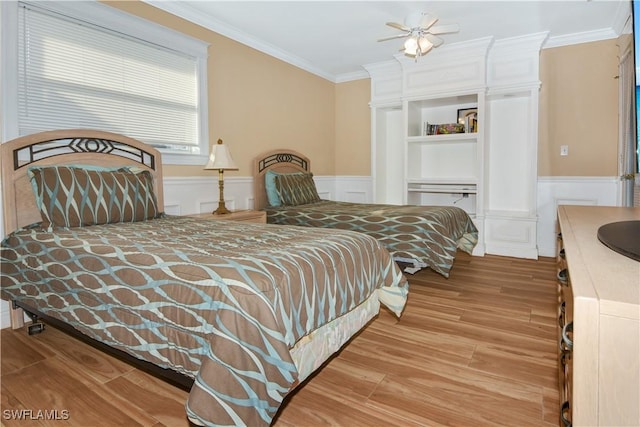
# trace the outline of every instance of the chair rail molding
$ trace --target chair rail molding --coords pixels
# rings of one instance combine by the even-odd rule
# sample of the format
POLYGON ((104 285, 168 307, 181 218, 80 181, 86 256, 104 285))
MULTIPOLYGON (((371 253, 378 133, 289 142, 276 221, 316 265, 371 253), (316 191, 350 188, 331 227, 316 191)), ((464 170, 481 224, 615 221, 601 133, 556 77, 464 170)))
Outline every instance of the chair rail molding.
MULTIPOLYGON (((171 215, 186 215, 211 211, 217 207, 219 194, 217 176, 182 177, 164 177, 164 188, 165 212, 171 215)), ((372 203, 372 180, 370 176, 313 176, 319 194, 323 199, 363 203, 372 203)), ((254 204, 253 195, 253 177, 225 177, 224 182, 224 188, 225 204, 232 210, 253 209, 254 204)))

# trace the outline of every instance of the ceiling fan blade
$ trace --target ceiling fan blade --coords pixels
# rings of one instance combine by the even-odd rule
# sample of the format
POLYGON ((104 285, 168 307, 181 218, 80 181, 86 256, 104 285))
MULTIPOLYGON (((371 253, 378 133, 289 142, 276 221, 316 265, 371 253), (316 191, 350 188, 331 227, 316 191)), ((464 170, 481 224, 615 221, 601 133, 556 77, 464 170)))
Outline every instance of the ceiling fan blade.
POLYGON ((387 22, 386 25, 391 27, 402 31, 409 32, 411 31, 411 28, 405 26, 401 24, 393 22, 387 22))
POLYGON ((438 20, 439 18, 434 15, 428 14, 429 13, 424 13, 420 21, 419 27, 424 30, 426 30, 433 26, 438 20))
POLYGON ((405 37, 410 33, 402 33, 404 34, 400 34, 392 36, 381 38, 377 40, 379 42, 386 41, 399 38, 405 37))
POLYGON ((455 24, 445 24, 432 27, 428 32, 432 34, 442 34, 459 32, 460 28, 458 24, 457 23, 455 24))
POLYGON ((438 47, 443 43, 443 39, 429 33, 425 33, 424 36, 433 46, 434 47, 438 47))

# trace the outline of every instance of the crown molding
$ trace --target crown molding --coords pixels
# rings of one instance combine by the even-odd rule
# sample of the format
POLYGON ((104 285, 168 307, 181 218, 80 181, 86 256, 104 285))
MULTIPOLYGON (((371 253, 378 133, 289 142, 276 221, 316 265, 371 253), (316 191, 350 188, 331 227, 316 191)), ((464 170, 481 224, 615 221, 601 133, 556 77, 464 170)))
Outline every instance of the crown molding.
POLYGON ((334 82, 337 83, 341 83, 358 80, 371 78, 370 77, 369 73, 364 69, 359 71, 341 74, 336 76, 334 82))
POLYGON ((336 83, 339 78, 322 70, 311 63, 287 52, 279 48, 254 37, 250 36, 234 27, 209 16, 204 16, 192 8, 187 4, 180 2, 156 0, 141 0, 144 2, 157 8, 203 27, 221 35, 269 55, 332 82, 336 83))
MULTIPOLYGON (((364 70, 336 75, 328 73, 312 63, 270 44, 249 35, 233 26, 224 23, 214 18, 202 16, 187 3, 176 1, 150 0, 140 0, 159 9, 201 26, 214 32, 269 55, 336 84, 370 77, 367 68, 370 64, 363 66, 364 70)), ((618 10, 616 28, 605 28, 592 31, 549 37, 542 46, 543 49, 558 47, 617 38, 622 32, 631 12, 629 5, 621 1, 618 10)), ((435 51, 429 54, 434 57, 435 51)))
POLYGON ((544 49, 571 45, 617 38, 618 34, 611 28, 603 29, 585 32, 571 34, 560 36, 550 37, 542 47, 544 49))

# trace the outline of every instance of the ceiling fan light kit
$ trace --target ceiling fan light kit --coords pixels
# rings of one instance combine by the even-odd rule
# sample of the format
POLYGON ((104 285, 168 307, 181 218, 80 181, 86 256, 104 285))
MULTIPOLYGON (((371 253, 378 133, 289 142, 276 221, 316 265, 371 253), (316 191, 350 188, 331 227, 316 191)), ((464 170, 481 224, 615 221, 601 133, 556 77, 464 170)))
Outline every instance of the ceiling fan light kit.
POLYGON ((425 37, 416 36, 412 36, 407 39, 404 44, 404 51, 405 55, 416 58, 424 55, 430 51, 434 46, 433 44, 428 41, 425 37))
POLYGON ((427 13, 412 13, 404 20, 404 25, 393 22, 388 22, 385 24, 402 32, 402 34, 386 37, 378 40, 379 42, 406 37, 406 39, 401 50, 404 51, 405 55, 416 59, 428 53, 433 47, 437 47, 443 44, 444 40, 436 35, 442 34, 458 32, 460 27, 456 24, 450 24, 435 26, 433 25, 439 20, 435 16, 427 13))

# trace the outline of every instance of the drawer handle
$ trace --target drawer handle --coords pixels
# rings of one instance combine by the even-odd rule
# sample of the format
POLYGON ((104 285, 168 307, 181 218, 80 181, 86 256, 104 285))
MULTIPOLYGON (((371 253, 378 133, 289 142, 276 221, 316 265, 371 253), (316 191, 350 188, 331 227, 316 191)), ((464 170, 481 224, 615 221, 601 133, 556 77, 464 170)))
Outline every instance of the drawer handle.
POLYGON ((560 356, 560 361, 563 366, 566 366, 569 362, 569 360, 571 356, 571 351, 566 350, 562 350, 560 356))
POLYGON ((562 232, 558 232, 557 235, 557 239, 562 240, 562 232))
POLYGON ((573 347, 573 342, 571 338, 569 337, 569 333, 571 333, 572 335, 573 329, 573 322, 569 322, 569 323, 565 325, 562 329, 562 337, 561 342, 563 343, 562 348, 566 348, 567 350, 572 351, 573 347))
POLYGON ((560 283, 565 286, 568 284, 568 273, 566 268, 561 270, 557 273, 557 278, 560 283))
POLYGON ((569 401, 566 401, 562 403, 560 411, 560 418, 563 426, 566 427, 571 427, 572 425, 571 421, 565 416, 565 412, 570 414, 570 405, 569 401))
POLYGON ((559 327, 562 328, 564 327, 565 323, 565 311, 566 301, 564 301, 560 304, 559 309, 559 315, 558 319, 559 327))
POLYGON ((565 249, 563 247, 559 252, 559 254, 560 258, 565 259, 566 257, 565 253, 565 249))

